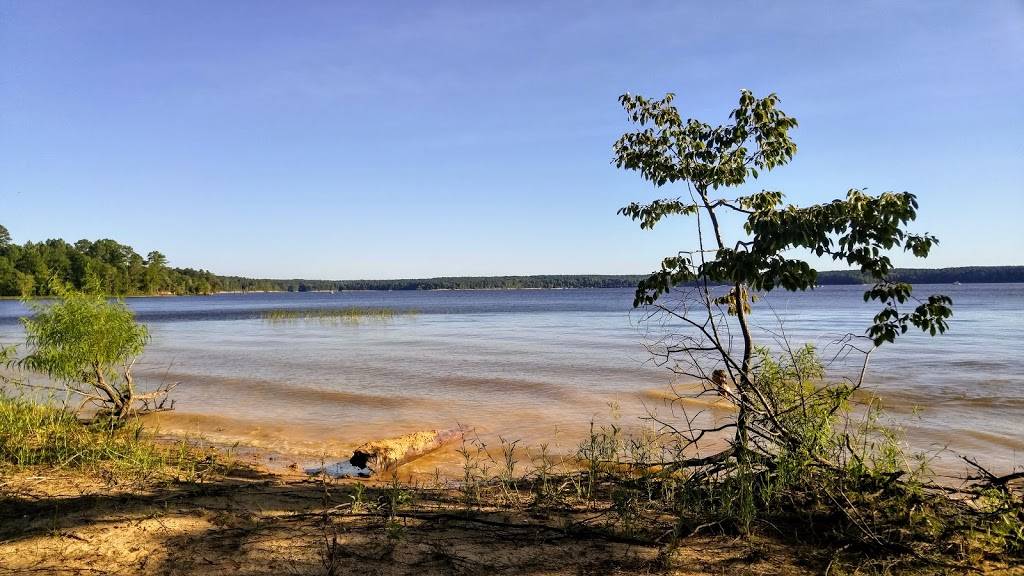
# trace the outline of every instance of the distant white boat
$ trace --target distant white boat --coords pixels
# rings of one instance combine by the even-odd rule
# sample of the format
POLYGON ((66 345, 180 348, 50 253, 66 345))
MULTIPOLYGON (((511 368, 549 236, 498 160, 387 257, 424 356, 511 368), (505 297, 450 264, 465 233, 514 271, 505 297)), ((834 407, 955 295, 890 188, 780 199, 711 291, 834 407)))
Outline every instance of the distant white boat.
POLYGON ((961 282, 959 281, 954 281, 953 285, 957 286, 961 285, 961 282))

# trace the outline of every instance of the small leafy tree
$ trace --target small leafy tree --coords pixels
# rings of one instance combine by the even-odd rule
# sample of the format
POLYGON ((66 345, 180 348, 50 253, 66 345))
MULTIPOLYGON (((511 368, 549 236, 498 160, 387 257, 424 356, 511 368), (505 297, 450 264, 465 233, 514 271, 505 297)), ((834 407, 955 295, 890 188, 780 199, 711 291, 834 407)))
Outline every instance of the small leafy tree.
POLYGON ((138 394, 131 369, 150 338, 146 327, 136 322, 132 311, 122 301, 110 302, 99 293, 75 291, 56 283, 52 289, 58 297, 58 302, 48 304, 28 302, 35 314, 22 320, 26 331, 27 354, 18 361, 18 366, 43 374, 67 387, 70 391, 84 398, 79 410, 91 404, 116 421, 122 421, 140 409, 150 409, 149 403, 167 394, 166 388, 145 394, 138 394))
MULTIPOLYGON (((817 272, 796 250, 855 266, 874 285, 864 293, 864 300, 882 304, 867 332, 868 352, 914 327, 933 334, 945 332, 953 301, 944 295, 932 295, 917 301, 909 284, 887 278, 894 268, 888 252, 899 248, 923 258, 938 241, 933 235, 910 233, 905 227, 916 218, 918 205, 914 194, 889 192, 874 196, 853 188, 844 199, 808 206, 787 205, 781 192, 764 190, 743 196, 724 193, 790 161, 798 149, 789 134, 798 122, 781 111, 775 94, 760 99, 744 89, 728 123, 714 126, 694 119, 684 120, 675 106, 673 93, 657 100, 626 94, 619 101, 637 129, 622 136, 614 145, 615 165, 636 172, 657 187, 685 185, 679 196, 626 205, 620 212, 648 230, 670 216, 687 216, 696 219, 694 245, 662 260, 661 267, 639 283, 633 305, 647 307, 686 327, 684 333, 662 344, 658 352, 671 368, 705 383, 704 392, 723 395, 738 408, 736 417, 713 432, 734 432, 728 448, 711 456, 686 460, 678 465, 712 467, 704 476, 724 469, 749 470, 757 462, 777 461, 781 454, 798 454, 819 465, 834 466, 836 442, 826 438, 835 412, 852 391, 829 389, 821 396, 826 402, 808 401, 820 384, 821 372, 797 368, 817 365, 812 350, 804 349, 779 362, 755 342, 749 320, 757 295, 780 288, 792 291, 814 289, 817 272), (742 233, 729 239, 726 214, 743 218, 742 233), (665 295, 680 288, 685 296, 674 301, 665 295)), ((713 430, 704 429, 690 436, 690 446, 713 430)))

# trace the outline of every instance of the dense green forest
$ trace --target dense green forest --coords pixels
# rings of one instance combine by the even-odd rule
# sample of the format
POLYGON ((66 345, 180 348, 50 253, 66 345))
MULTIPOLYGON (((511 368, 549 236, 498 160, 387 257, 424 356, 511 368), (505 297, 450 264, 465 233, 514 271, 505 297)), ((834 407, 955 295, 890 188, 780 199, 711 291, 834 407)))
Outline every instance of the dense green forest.
MULTIPOLYGON (((230 291, 393 290, 484 289, 587 288, 634 288, 644 275, 554 275, 467 277, 442 277, 425 279, 353 280, 256 279, 234 276, 221 276, 205 270, 170 267, 164 254, 154 251, 143 257, 130 247, 109 239, 76 241, 73 245, 56 238, 37 243, 14 244, 6 228, 0 225, 0 296, 49 296, 51 279, 57 279, 78 288, 85 286, 91 276, 107 294, 118 295, 171 294, 205 294, 230 291)), ((892 277, 916 284, 963 282, 1024 282, 1024 266, 997 266, 935 269, 897 269, 892 277)), ((852 271, 826 271, 818 274, 818 285, 860 284, 868 281, 858 273, 852 271)))
POLYGON ((203 294, 228 290, 279 290, 279 284, 251 280, 244 284, 215 275, 209 271, 169 267, 166 256, 156 251, 150 252, 144 259, 129 246, 107 239, 94 241, 80 240, 72 244, 56 238, 37 243, 14 244, 6 228, 0 225, 0 296, 43 296, 51 294, 51 278, 82 289, 93 277, 105 293, 117 295, 156 294, 203 294))

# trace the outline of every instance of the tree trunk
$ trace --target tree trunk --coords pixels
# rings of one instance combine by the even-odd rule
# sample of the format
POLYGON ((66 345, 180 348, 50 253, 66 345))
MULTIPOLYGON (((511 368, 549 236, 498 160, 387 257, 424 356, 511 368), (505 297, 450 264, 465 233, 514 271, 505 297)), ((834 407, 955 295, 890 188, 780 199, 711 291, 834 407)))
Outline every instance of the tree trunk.
MULTIPOLYGON (((733 287, 736 312, 742 335, 744 348, 739 377, 739 382, 735 382, 740 402, 735 440, 737 447, 737 456, 742 459, 749 442, 747 431, 749 397, 752 387, 752 383, 749 377, 750 364, 752 356, 752 340, 743 305, 743 283, 736 282, 733 287)), ((711 221, 712 227, 717 245, 719 250, 725 250, 725 245, 721 235, 720 227, 715 210, 712 206, 704 188, 698 188, 698 192, 711 221)))
POLYGON ((95 387, 104 393, 108 399, 107 401, 110 406, 110 415, 116 419, 122 418, 125 411, 125 404, 122 395, 116 391, 114 387, 108 383, 102 369, 98 363, 93 365, 94 375, 96 379, 95 387))

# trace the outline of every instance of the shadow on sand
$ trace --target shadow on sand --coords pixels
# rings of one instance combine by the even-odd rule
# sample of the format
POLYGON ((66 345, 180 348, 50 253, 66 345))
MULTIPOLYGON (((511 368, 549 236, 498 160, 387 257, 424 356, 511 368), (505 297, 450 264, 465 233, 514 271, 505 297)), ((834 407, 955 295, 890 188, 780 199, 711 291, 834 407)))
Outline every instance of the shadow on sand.
POLYGON ((810 568, 782 546, 714 537, 690 537, 671 549, 579 524, 575 512, 532 509, 468 511, 450 492, 345 481, 328 482, 250 472, 208 482, 171 484, 145 490, 116 491, 89 484, 88 480, 23 478, 21 483, 4 482, 0 503, 0 574, 234 574, 239 575, 374 574, 638 574, 802 573, 810 568))

